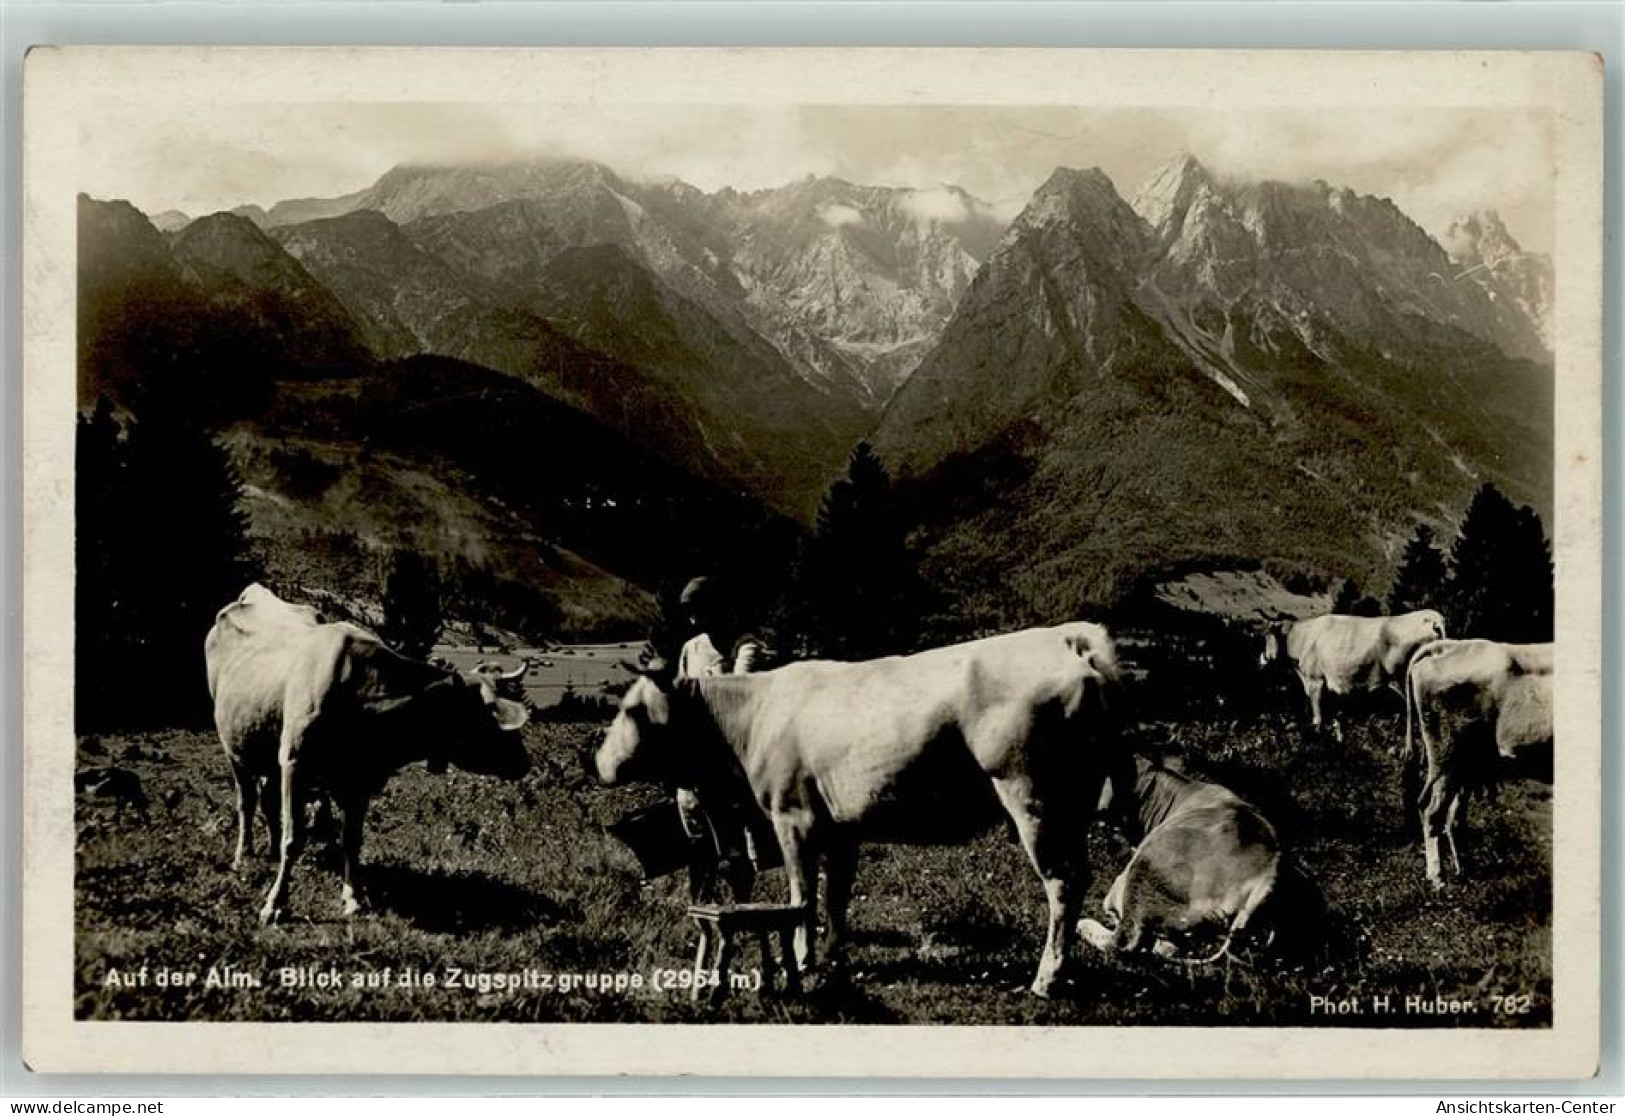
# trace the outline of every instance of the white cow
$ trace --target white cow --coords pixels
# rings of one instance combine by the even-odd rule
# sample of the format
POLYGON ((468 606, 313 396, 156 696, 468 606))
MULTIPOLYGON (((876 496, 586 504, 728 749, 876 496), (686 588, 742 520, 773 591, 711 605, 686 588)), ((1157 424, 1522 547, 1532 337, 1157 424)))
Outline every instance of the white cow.
POLYGON ((678 682, 647 674, 631 686, 595 757, 598 777, 610 786, 631 779, 671 780, 712 796, 748 792, 775 834, 787 869, 791 903, 807 909, 796 939, 798 956, 810 960, 820 854, 826 863, 830 954, 840 954, 863 827, 901 797, 929 803, 937 773, 959 769, 989 782, 1014 823, 1049 900, 1049 930, 1032 991, 1047 996, 1066 962, 1088 876, 1087 833, 1104 778, 1132 780, 1132 772, 1111 725, 1117 669, 1112 640, 1097 624, 1077 623, 1011 633, 910 655, 863 662, 800 662, 755 675, 704 677, 678 682))
POLYGON ((256 583, 219 612, 205 642, 205 661, 217 728, 236 780, 238 827, 234 864, 239 865, 250 848, 255 807, 261 800, 273 850, 279 853, 278 872, 261 911, 262 922, 273 922, 284 912, 293 864, 302 842, 303 802, 313 790, 324 790, 342 812, 345 913, 355 913, 360 908, 359 857, 368 802, 401 766, 425 759, 432 770, 443 771, 448 761, 466 770, 513 779, 527 772, 530 760, 518 731, 529 717, 525 706, 498 696, 491 677, 461 676, 401 656, 364 629, 348 623, 323 623, 313 608, 286 603, 256 583))
POLYGON ((1551 644, 1518 645, 1476 640, 1439 640, 1418 650, 1411 663, 1406 690, 1407 721, 1404 754, 1407 807, 1419 782, 1421 791, 1413 797, 1420 812, 1427 877, 1436 887, 1443 886, 1441 840, 1448 842, 1454 875, 1462 874, 1454 830, 1465 808, 1466 794, 1512 773, 1550 783, 1553 763, 1552 679, 1553 649, 1551 644), (1418 749, 1412 725, 1421 741, 1418 749))
MULTIPOLYGON (((1317 733, 1323 729, 1323 700, 1328 692, 1339 697, 1388 689, 1403 697, 1405 673, 1412 656, 1422 645, 1445 637, 1444 617, 1435 610, 1421 610, 1397 616, 1371 617, 1331 614, 1276 627, 1267 634, 1261 662, 1262 666, 1285 659, 1296 673, 1309 702, 1313 726, 1317 733)), ((1333 734, 1341 740, 1341 727, 1335 715, 1331 718, 1333 734)))

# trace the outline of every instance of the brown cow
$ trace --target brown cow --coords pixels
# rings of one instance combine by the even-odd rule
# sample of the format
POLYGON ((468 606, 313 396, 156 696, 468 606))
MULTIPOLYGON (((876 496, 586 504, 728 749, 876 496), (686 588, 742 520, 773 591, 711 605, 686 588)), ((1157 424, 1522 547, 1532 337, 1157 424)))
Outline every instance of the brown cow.
POLYGON ((1080 922, 1081 936, 1104 952, 1131 952, 1151 948, 1165 955, 1173 953, 1165 934, 1183 935, 1203 925, 1217 923, 1225 929, 1219 950, 1199 963, 1211 963, 1227 955, 1233 941, 1273 897, 1281 874, 1281 855, 1274 829, 1258 810, 1224 787, 1190 777, 1158 760, 1138 756, 1132 795, 1119 800, 1109 785, 1102 796, 1100 811, 1115 810, 1140 843, 1104 899, 1104 911, 1112 929, 1090 918, 1080 922))

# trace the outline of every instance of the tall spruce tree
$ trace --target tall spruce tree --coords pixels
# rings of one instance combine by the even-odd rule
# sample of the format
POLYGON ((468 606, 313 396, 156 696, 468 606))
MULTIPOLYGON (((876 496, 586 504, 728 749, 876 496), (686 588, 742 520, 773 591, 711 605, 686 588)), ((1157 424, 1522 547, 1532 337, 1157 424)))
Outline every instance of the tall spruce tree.
POLYGON ((392 551, 384 586, 383 605, 384 620, 379 634, 388 643, 404 654, 414 658, 426 658, 440 632, 442 624, 442 579, 438 567, 416 550, 403 548, 392 551))
POLYGON ((909 649, 914 633, 917 594, 911 557, 907 548, 902 517, 897 514, 891 480, 885 466, 867 442, 860 442, 850 454, 846 475, 831 486, 818 511, 814 530, 798 568, 800 619, 812 654, 845 659, 870 658, 909 649))
POLYGON ((1352 615, 1371 617, 1381 615, 1382 609, 1381 602, 1371 596, 1362 594, 1355 580, 1349 577, 1343 581, 1332 602, 1331 611, 1336 614, 1352 615))
POLYGON ((121 661, 127 661, 127 644, 133 634, 126 616, 128 557, 132 525, 126 518, 129 501, 122 428, 104 396, 89 416, 81 416, 77 424, 76 461, 75 614, 79 619, 75 643, 75 717, 80 730, 100 728, 112 723, 109 716, 123 705, 121 661))
POLYGON ((87 469, 78 479, 77 548, 80 564, 77 616, 79 711, 83 728, 195 723, 206 720, 209 705, 202 667, 202 645, 217 610, 233 599, 254 576, 241 501, 243 487, 226 453, 184 409, 154 397, 122 429, 104 405, 79 426, 79 454, 87 469))
POLYGON ((1451 551, 1452 574, 1446 596, 1446 621, 1452 636, 1485 638, 1515 642, 1537 642, 1551 639, 1554 586, 1550 549, 1538 515, 1529 507, 1517 507, 1491 483, 1484 483, 1471 500, 1451 551))
POLYGON ((1391 614, 1397 615, 1422 609, 1438 609, 1442 604, 1449 576, 1449 570, 1444 553, 1436 544, 1434 531, 1428 524, 1419 524, 1405 548, 1398 571, 1388 597, 1388 609, 1391 614))

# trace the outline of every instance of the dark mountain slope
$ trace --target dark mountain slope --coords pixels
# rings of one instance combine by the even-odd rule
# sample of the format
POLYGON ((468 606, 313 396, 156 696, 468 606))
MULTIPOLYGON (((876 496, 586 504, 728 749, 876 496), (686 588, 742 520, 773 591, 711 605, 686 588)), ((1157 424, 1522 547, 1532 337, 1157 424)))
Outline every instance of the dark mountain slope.
POLYGON ((139 394, 159 390, 190 398, 201 414, 222 418, 261 405, 272 377, 351 374, 371 362, 343 308, 292 261, 243 219, 223 214, 193 222, 175 236, 186 241, 176 249, 137 209, 122 201, 100 201, 80 195, 78 216, 80 400, 87 404, 102 393, 125 405, 139 394))
POLYGON ((229 213, 218 213, 192 221, 170 237, 171 252, 184 280, 203 295, 210 304, 251 328, 279 337, 288 359, 302 367, 342 373, 370 362, 371 357, 348 310, 315 277, 250 220, 229 213))
POLYGON ((240 218, 201 219, 169 243, 131 206, 83 199, 80 207, 81 399, 110 395, 139 422, 151 407, 182 408, 190 420, 225 433, 249 486, 250 526, 270 567, 341 595, 354 591, 355 563, 390 547, 411 546, 443 561, 476 562, 494 579, 550 601, 558 622, 575 632, 638 631, 649 616, 650 597, 631 583, 656 585, 703 568, 783 569, 797 531, 752 501, 694 476, 557 397, 572 390, 604 390, 599 373, 620 368, 630 387, 611 394, 634 422, 661 414, 648 379, 547 329, 533 316, 454 295, 453 310, 437 319, 438 343, 464 328, 484 345, 504 315, 529 324, 544 345, 527 345, 517 327, 504 335, 515 351, 557 355, 568 371, 525 379, 453 360, 422 358, 378 364, 360 345, 358 337, 408 336, 399 305, 444 308, 420 282, 445 265, 398 254, 398 284, 372 268, 377 239, 389 244, 391 230, 360 216, 332 235, 300 240, 314 263, 347 273, 355 315, 306 268, 240 218), (353 238, 365 248, 355 260, 344 255, 353 238), (393 304, 382 296, 390 290, 412 296, 393 304), (740 542, 761 539, 762 553, 740 542))

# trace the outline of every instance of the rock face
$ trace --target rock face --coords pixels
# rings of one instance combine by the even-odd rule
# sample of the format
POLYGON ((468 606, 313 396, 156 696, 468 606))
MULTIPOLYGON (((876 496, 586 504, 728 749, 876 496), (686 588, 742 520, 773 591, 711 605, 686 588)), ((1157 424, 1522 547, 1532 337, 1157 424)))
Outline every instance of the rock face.
POLYGON ((879 445, 904 467, 917 470, 935 464, 950 452, 980 445, 1049 405, 1088 391, 1090 379, 1117 363, 1170 359, 1169 345, 1132 302, 1136 277, 1150 247, 1150 229, 1118 195, 1103 172, 1060 169, 1047 180, 1005 234, 932 351, 894 397, 879 430, 879 445))
POLYGON ((923 350, 935 340, 996 240, 1001 225, 980 202, 956 187, 927 191, 854 185, 837 179, 810 179, 782 188, 740 196, 729 209, 735 247, 730 264, 746 293, 747 305, 766 333, 785 351, 833 383, 846 379, 869 407, 882 406, 923 350))
POLYGON ((1111 599, 1138 570, 1194 558, 1275 559, 1361 577, 1385 577, 1392 550, 1418 520, 1449 521, 1484 478, 1550 511, 1551 373, 1538 322, 1495 288, 1462 277, 1443 249, 1387 201, 1320 184, 1224 183, 1187 156, 1156 172, 1129 206, 1099 171, 1057 170, 1010 226, 938 340, 888 406, 875 436, 877 448, 912 480, 922 511, 922 540, 939 570, 978 570, 995 619, 1026 622, 1111 599))
POLYGON ((707 475, 735 478, 792 513, 808 516, 852 445, 872 427, 875 413, 935 339, 996 238, 999 224, 975 198, 953 188, 930 191, 865 187, 830 179, 808 179, 774 191, 705 193, 679 182, 637 183, 593 162, 548 160, 488 167, 401 167, 346 198, 279 203, 267 215, 278 237, 368 322, 370 344, 389 354, 440 352, 526 375, 542 374, 506 336, 550 330, 644 375, 644 384, 562 396, 707 475), (365 247, 357 240, 330 258, 315 240, 334 237, 334 213, 352 219, 368 210, 396 225, 417 256, 376 226, 365 247), (476 325, 464 323, 453 340, 435 323, 471 313, 450 308, 459 297, 487 308, 476 325), (665 411, 663 425, 646 422, 644 412, 665 411), (425 260, 449 273, 430 277, 425 260), (504 324, 491 318, 496 308, 511 316, 504 324))
POLYGON ((1532 322, 1544 349, 1551 350, 1551 319, 1554 291, 1554 274, 1551 260, 1546 255, 1524 252, 1494 211, 1482 211, 1460 219, 1452 224, 1445 237, 1445 246, 1458 270, 1455 281, 1470 280, 1483 288, 1502 314, 1514 324, 1525 320, 1532 322))
POLYGON ((1135 198, 1135 209, 1150 222, 1161 256, 1145 276, 1148 296, 1165 306, 1174 328, 1201 349, 1203 340, 1219 347, 1222 364, 1235 343, 1300 345, 1326 359, 1339 335, 1421 352, 1439 346, 1439 326, 1452 327, 1496 346, 1508 356, 1535 360, 1550 359, 1538 321, 1506 310, 1480 283, 1462 281, 1445 250, 1389 201, 1325 184, 1229 183, 1218 180, 1192 158, 1185 155, 1153 175, 1135 198), (1221 320, 1231 334, 1228 341, 1216 327, 1221 320))
POLYGON ((283 226, 372 208, 403 227, 426 249, 458 269, 504 284, 525 285, 561 250, 617 244, 670 290, 716 319, 743 344, 751 333, 768 342, 779 360, 815 390, 871 413, 880 407, 939 332, 1000 232, 1001 224, 980 202, 953 186, 930 190, 860 186, 835 179, 809 178, 782 188, 742 194, 728 188, 711 195, 680 182, 643 183, 626 180, 602 165, 567 159, 479 167, 399 167, 367 189, 335 199, 304 199, 278 203, 265 217, 271 226, 283 226))

